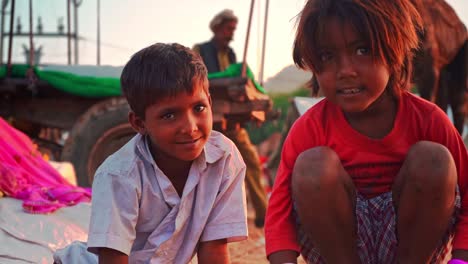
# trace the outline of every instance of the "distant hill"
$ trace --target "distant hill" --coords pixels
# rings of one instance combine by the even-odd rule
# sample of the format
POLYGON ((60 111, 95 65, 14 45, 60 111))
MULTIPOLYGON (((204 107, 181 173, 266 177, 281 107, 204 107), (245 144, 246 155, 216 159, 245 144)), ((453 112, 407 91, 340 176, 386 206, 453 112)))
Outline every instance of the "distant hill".
POLYGON ((268 78, 264 84, 264 87, 268 93, 287 93, 295 90, 311 79, 311 73, 299 69, 294 65, 289 65, 284 68, 279 72, 275 76, 268 78))

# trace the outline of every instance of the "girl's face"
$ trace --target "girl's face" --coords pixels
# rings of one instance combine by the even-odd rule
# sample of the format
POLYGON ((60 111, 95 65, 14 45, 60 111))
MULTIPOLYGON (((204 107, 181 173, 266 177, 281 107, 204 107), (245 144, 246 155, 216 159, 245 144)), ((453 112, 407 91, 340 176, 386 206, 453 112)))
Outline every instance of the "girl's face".
POLYGON ((327 99, 335 103, 346 113, 359 113, 364 111, 374 104, 378 104, 387 100, 377 100, 381 97, 392 96, 384 92, 388 83, 390 74, 389 70, 384 63, 373 58, 370 44, 358 35, 351 25, 342 22, 336 18, 330 18, 326 21, 324 33, 320 37, 318 44, 318 53, 321 65, 319 72, 315 74, 321 90, 327 99))

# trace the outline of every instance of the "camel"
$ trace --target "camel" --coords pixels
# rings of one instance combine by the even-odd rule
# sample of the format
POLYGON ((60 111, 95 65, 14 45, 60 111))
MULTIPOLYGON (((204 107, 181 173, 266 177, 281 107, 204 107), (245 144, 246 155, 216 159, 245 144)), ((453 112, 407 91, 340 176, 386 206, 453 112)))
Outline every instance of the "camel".
POLYGON ((466 113, 466 100, 468 65, 468 36, 467 29, 450 5, 443 0, 411 0, 419 11, 423 20, 424 29, 421 33, 421 47, 416 53, 413 61, 414 69, 414 81, 421 96, 426 99, 435 103, 446 112, 449 104, 452 109, 454 124, 460 134, 463 134, 463 130, 466 113))

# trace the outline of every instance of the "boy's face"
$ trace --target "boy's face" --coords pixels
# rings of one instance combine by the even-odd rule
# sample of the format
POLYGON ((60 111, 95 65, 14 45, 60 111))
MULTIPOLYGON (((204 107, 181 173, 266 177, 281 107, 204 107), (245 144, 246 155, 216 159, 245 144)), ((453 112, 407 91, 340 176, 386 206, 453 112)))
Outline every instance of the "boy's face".
POLYGON ((173 97, 169 97, 163 98, 147 108, 145 112, 145 118, 141 119, 131 112, 129 116, 130 123, 139 133, 148 135, 151 141, 151 152, 156 162, 160 164, 178 164, 194 160, 200 155, 211 132, 212 128, 212 121, 211 100, 202 82, 195 82, 193 94, 183 92, 173 97))
POLYGON ((318 54, 321 65, 320 72, 316 73, 317 80, 322 91, 327 98, 336 104, 347 113, 356 113, 365 111, 371 106, 387 100, 377 100, 381 97, 391 96, 387 93, 384 93, 389 79, 390 73, 384 63, 373 58, 370 44, 360 37, 352 27, 348 24, 342 23, 336 18, 329 18, 326 22, 324 32, 320 37, 318 54))

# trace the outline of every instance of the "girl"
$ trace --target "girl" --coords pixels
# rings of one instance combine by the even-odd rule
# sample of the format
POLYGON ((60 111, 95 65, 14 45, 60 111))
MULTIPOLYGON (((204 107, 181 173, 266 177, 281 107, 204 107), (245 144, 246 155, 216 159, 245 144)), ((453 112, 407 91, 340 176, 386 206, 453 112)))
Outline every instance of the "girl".
POLYGON ((269 204, 265 229, 267 254, 271 263, 296 263, 298 251, 310 263, 440 263, 446 256, 453 240, 452 258, 468 261, 468 219, 466 190, 468 181, 468 154, 461 138, 445 114, 436 106, 408 92, 413 52, 418 46, 417 32, 421 26, 421 17, 409 0, 309 0, 301 13, 294 45, 294 60, 297 65, 312 72, 325 98, 302 116, 293 126, 284 144, 280 166, 269 204))

